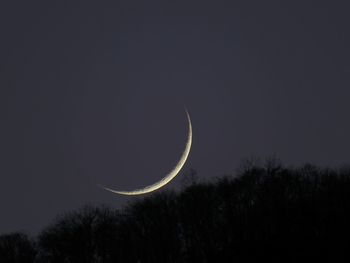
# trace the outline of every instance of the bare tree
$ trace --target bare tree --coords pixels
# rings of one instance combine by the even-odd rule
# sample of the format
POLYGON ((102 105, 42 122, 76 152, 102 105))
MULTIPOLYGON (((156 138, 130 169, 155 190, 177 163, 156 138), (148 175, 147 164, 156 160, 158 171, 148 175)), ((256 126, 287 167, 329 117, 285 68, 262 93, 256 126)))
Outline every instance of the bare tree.
POLYGON ((39 245, 41 249, 41 257, 47 262, 57 263, 60 262, 77 262, 86 263, 113 262, 116 256, 117 246, 116 240, 118 235, 117 230, 119 219, 119 212, 104 207, 99 208, 87 206, 75 212, 68 213, 58 218, 55 223, 43 230, 38 239, 39 245))
POLYGON ((28 238, 28 236, 22 233, 18 233, 5 234, 0 236, 0 263, 33 263, 36 255, 36 252, 34 242, 28 238))

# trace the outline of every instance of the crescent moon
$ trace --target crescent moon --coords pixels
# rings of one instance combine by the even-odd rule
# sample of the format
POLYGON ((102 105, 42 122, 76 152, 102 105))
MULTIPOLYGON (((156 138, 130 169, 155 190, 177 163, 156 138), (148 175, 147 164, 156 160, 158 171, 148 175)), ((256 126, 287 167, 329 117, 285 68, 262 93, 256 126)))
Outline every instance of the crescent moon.
POLYGON ((161 188, 162 187, 169 183, 170 181, 176 177, 176 176, 180 171, 184 165, 189 155, 192 143, 192 128, 190 116, 186 109, 186 113, 188 122, 188 135, 186 145, 180 159, 174 168, 163 178, 159 181, 151 185, 147 186, 143 188, 130 191, 119 191, 100 185, 99 186, 106 190, 116 194, 132 196, 130 195, 139 195, 149 193, 161 188))

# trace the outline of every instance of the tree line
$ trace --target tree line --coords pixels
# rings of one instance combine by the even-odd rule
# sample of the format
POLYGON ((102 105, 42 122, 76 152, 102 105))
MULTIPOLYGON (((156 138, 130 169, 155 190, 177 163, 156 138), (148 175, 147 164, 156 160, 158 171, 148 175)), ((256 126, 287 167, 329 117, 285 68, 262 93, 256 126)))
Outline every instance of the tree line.
POLYGON ((78 263, 143 262, 147 263, 198 262, 245 262, 267 260, 271 262, 299 262, 303 260, 326 262, 350 262, 350 168, 337 169, 321 168, 308 164, 297 168, 285 167, 276 161, 269 161, 262 165, 251 163, 242 167, 237 175, 223 176, 208 182, 199 182, 194 180, 180 191, 169 191, 151 194, 120 209, 113 209, 102 206, 86 206, 59 216, 35 237, 30 237, 21 232, 0 235, 0 263, 78 263))

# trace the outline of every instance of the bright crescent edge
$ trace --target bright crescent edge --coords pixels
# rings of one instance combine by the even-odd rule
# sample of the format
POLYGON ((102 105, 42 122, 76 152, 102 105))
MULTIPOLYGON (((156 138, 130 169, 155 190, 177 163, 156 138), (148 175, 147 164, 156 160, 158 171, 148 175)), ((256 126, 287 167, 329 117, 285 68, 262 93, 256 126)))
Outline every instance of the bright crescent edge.
POLYGON ((189 128, 188 129, 188 136, 186 145, 181 157, 179 161, 172 171, 162 179, 159 181, 151 185, 145 187, 141 189, 137 189, 132 191, 119 191, 100 185, 98 186, 110 192, 122 195, 139 195, 149 193, 154 191, 164 186, 170 182, 170 181, 176 177, 176 176, 180 171, 184 165, 189 155, 192 143, 192 129, 191 120, 189 114, 187 110, 185 110, 187 116, 189 128))

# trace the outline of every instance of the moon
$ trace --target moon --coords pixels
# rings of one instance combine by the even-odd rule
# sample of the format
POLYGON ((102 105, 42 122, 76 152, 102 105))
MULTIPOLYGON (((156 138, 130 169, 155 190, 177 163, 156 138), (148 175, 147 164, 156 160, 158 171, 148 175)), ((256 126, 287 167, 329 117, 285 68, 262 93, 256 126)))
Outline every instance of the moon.
POLYGON ((176 177, 176 176, 180 171, 184 165, 189 155, 192 143, 192 128, 190 116, 187 110, 185 110, 186 112, 188 123, 188 135, 186 145, 184 149, 180 159, 174 168, 164 177, 159 181, 151 185, 147 186, 143 188, 130 191, 124 191, 114 190, 110 188, 100 185, 99 186, 106 190, 116 194, 132 196, 133 195, 139 195, 149 193, 159 189, 167 184, 173 179, 176 177))

